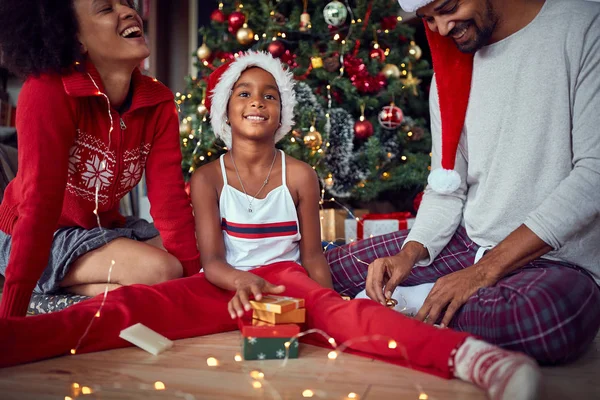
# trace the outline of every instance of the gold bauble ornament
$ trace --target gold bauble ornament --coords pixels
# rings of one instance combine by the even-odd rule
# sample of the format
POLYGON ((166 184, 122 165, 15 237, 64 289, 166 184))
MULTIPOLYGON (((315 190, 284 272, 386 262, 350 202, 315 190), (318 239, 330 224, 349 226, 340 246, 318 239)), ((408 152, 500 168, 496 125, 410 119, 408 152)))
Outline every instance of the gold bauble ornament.
POLYGON ((408 54, 415 59, 418 60, 420 59, 422 55, 422 51, 420 47, 413 41, 411 41, 408 50, 408 54))
POLYGON ((237 41, 242 45, 247 45, 251 43, 254 39, 254 33, 252 29, 248 28, 246 24, 244 24, 244 26, 237 31, 236 36, 237 41))
POLYGON ((385 64, 381 71, 382 74, 387 78, 399 78, 400 76, 400 69, 394 64, 385 64))
POLYGON ((204 103, 202 103, 198 106, 197 110, 198 114, 202 117, 205 116, 208 111, 208 110, 204 103))
POLYGON ((303 139, 305 145, 313 150, 317 150, 321 147, 322 143, 322 137, 320 133, 318 131, 311 129, 308 134, 305 135, 303 139))
POLYGON ((185 119, 180 123, 179 128, 180 134, 183 136, 189 135, 191 133, 192 127, 191 121, 187 119, 185 119))
POLYGON ((211 56, 212 52, 210 48, 204 43, 197 49, 197 56, 199 60, 203 61, 207 59, 211 56))

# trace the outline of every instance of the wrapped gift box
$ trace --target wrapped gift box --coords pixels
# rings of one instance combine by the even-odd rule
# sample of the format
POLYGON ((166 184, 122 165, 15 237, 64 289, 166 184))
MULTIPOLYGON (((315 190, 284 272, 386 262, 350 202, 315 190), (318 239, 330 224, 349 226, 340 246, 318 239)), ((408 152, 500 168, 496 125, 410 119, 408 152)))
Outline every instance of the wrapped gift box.
POLYGON ((321 229, 321 241, 330 242, 335 242, 336 240, 344 237, 344 222, 347 217, 347 211, 342 209, 323 209, 319 211, 320 215, 321 229))
POLYGON ((300 332, 300 327, 296 324, 283 324, 277 325, 263 321, 253 319, 251 323, 246 323, 242 326, 241 330, 243 337, 254 337, 263 338, 267 337, 290 338, 296 335, 300 332))
POLYGON ((298 339, 291 340, 291 338, 267 338, 243 337, 242 350, 244 360, 259 360, 282 359, 286 357, 286 348, 285 343, 289 343, 288 354, 288 358, 298 358, 298 339))
POLYGON ((345 221, 345 235, 346 243, 352 242, 366 238, 382 235, 393 232, 412 228, 415 218, 408 212, 397 212, 399 213, 379 214, 366 214, 358 221, 355 219, 349 219, 345 221))
POLYGON ((321 242, 335 242, 345 238, 345 221, 349 218, 359 218, 369 211, 365 209, 354 209, 351 216, 345 209, 320 209, 321 233, 321 242))
POLYGON ((262 310, 253 310, 253 318, 256 319, 273 324, 297 324, 305 322, 306 314, 306 309, 302 308, 286 312, 281 314, 262 310))
POLYGON ((244 360, 254 360, 283 359, 286 355, 286 350, 289 351, 288 358, 298 358, 298 339, 291 340, 300 332, 300 327, 294 324, 276 325, 266 323, 261 321, 254 320, 251 322, 245 321, 241 322, 240 329, 242 333, 242 351, 244 360), (288 343, 287 349, 285 344, 288 343))
POLYGON ((270 295, 266 295, 259 301, 255 300, 251 300, 250 303, 254 310, 258 310, 265 311, 273 313, 280 314, 286 313, 293 310, 299 309, 304 307, 304 299, 282 296, 270 295))

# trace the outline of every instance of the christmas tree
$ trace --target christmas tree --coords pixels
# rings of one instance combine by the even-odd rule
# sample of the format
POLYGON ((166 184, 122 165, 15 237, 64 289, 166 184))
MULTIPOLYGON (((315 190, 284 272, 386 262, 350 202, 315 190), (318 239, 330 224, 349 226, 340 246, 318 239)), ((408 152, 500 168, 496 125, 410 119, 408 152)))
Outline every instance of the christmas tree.
POLYGON ((219 3, 211 15, 211 24, 200 29, 202 43, 197 52, 198 75, 187 77, 187 93, 177 94, 182 116, 181 130, 184 174, 188 177, 199 166, 215 159, 226 150, 223 144, 216 140, 211 130, 205 106, 207 77, 214 69, 249 49, 267 51, 287 64, 296 77, 297 105, 294 131, 277 145, 288 154, 309 163, 317 172, 326 195, 346 202, 374 200, 383 197, 412 197, 424 187, 430 163, 430 135, 426 128, 428 111, 426 94, 421 85, 422 78, 430 78, 432 73, 429 63, 421 58, 422 52, 413 40, 415 29, 404 22, 398 14, 400 10, 396 0, 319 1, 315 0, 246 0, 219 3))

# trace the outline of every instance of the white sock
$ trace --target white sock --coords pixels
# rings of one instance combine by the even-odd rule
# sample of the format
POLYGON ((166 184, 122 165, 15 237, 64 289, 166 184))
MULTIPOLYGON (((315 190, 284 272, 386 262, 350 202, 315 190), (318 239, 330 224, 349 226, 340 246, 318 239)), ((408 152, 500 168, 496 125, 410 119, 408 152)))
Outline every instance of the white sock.
POLYGON ((486 390, 491 400, 533 400, 537 398, 541 378, 541 374, 535 361, 524 354, 509 351, 473 338, 468 338, 458 350, 450 362, 454 364, 454 376, 472 383, 486 390))
MULTIPOLYGON (((434 283, 428 283, 414 286, 397 286, 392 295, 392 298, 396 300, 398 304, 394 309, 403 313, 409 316, 414 316, 418 312, 434 285, 434 283)), ((357 294, 355 298, 369 298, 366 294, 366 289, 357 294)))

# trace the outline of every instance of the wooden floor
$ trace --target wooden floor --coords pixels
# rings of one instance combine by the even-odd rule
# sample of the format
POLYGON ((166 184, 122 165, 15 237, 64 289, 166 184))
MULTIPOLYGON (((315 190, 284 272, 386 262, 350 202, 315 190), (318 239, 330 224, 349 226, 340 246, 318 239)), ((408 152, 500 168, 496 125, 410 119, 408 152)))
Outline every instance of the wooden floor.
MULTIPOLYGON (((41 362, 0 370, 0 399, 73 399, 77 397, 94 399, 303 399, 312 392, 314 399, 350 399, 375 400, 460 399, 469 400, 486 399, 485 394, 472 385, 456 380, 449 381, 370 359, 351 355, 343 355, 333 362, 327 359, 327 349, 301 344, 299 359, 289 360, 284 367, 281 361, 264 361, 236 362, 233 357, 240 352, 240 332, 226 333, 177 341, 174 347, 158 356, 153 356, 137 348, 131 348, 58 358, 41 362), (206 364, 209 357, 215 357, 219 362, 219 366, 211 367, 206 364), (155 382, 163 383, 166 389, 156 391, 155 382), (257 372, 263 372, 264 378, 253 379, 257 372)), ((544 368, 544 384, 541 399, 547 400, 584 399, 600 399, 600 334, 596 339, 593 349, 577 362, 566 367, 544 368)))

